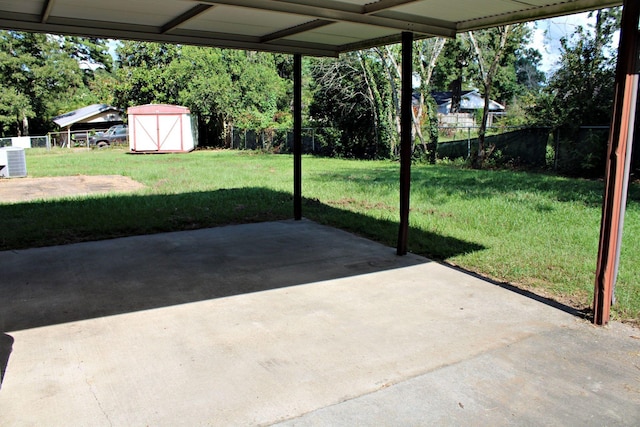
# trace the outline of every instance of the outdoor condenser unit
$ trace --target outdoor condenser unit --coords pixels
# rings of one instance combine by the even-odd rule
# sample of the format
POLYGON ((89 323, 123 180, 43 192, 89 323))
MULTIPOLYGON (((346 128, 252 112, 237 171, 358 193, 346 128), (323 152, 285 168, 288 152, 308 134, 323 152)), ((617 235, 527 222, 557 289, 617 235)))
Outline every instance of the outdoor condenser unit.
POLYGON ((14 147, 4 147, 0 149, 0 177, 23 177, 27 176, 26 160, 25 155, 24 148, 14 147))

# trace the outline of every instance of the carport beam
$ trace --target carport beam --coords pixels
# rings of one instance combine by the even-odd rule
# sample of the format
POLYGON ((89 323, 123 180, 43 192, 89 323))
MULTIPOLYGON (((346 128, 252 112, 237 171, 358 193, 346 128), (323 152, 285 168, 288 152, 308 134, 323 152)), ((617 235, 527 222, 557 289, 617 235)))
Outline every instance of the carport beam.
POLYGON ((402 32, 402 81, 401 104, 401 130, 400 153, 400 221, 397 246, 397 255, 406 255, 408 243, 408 231, 409 225, 411 166, 412 124, 412 104, 413 44, 413 33, 409 32, 402 32))
POLYGON ((294 73, 293 118, 294 122, 293 127, 294 182, 294 220, 302 220, 302 187, 301 183, 302 179, 301 168, 302 140, 301 134, 302 128, 302 56, 299 54, 294 54, 294 73))
POLYGON ((605 187, 594 294, 594 323, 598 325, 606 325, 610 317, 610 310, 617 274, 624 216, 626 204, 626 194, 629 172, 629 160, 633 143, 640 68, 640 33, 639 29, 640 13, 640 2, 636 0, 625 0, 623 10, 616 77, 614 107, 608 147, 605 182, 605 187))

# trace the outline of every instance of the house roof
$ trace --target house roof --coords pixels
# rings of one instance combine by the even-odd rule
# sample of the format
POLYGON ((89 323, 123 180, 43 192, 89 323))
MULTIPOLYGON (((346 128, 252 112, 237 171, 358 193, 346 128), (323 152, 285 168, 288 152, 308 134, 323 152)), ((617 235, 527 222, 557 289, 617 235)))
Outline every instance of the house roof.
POLYGON ((402 32, 411 32, 418 38, 437 36, 453 37, 460 32, 620 5, 623 0, 369 0, 92 0, 0 0, 0 28, 29 31, 111 38, 143 40, 322 56, 335 56, 343 52, 398 42, 402 32))
MULTIPOLYGON (((465 91, 461 91, 461 97, 460 108, 463 110, 475 110, 484 108, 484 97, 476 90, 467 90, 465 91)), ((449 109, 453 96, 453 92, 447 91, 443 92, 431 92, 432 97, 435 99, 436 103, 439 107, 447 105, 449 109)), ((489 105, 489 111, 504 111, 505 107, 496 101, 490 100, 489 105)))
MULTIPOLYGON (((94 104, 69 112, 68 112, 53 118, 54 123, 63 128, 70 126, 77 123, 84 123, 92 121, 109 114, 117 114, 118 118, 114 120, 116 121, 120 119, 121 110, 120 110, 115 107, 109 106, 105 104, 94 104)), ((108 121, 115 121, 113 120, 105 120, 108 121)))

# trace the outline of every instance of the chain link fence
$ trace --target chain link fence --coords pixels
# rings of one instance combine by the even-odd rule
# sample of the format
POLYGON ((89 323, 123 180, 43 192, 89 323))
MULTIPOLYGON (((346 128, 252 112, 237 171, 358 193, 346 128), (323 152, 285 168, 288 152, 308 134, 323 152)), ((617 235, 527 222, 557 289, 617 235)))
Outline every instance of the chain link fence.
MULTIPOLYGON (((259 150, 280 153, 293 153, 293 131, 290 129, 275 129, 259 131, 232 128, 229 137, 229 144, 230 148, 240 150, 259 150)), ((321 154, 321 145, 317 138, 317 128, 302 128, 302 152, 306 154, 321 154)))
POLYGON ((576 129, 571 129, 557 130, 554 134, 553 146, 555 155, 553 163, 553 169, 564 174, 585 176, 589 177, 601 175, 605 169, 609 131, 609 126, 582 126, 576 129))
MULTIPOLYGON (((498 128, 488 128, 485 138, 485 145, 491 152, 489 159, 498 164, 509 164, 515 166, 545 167, 548 161, 548 154, 547 150, 550 140, 551 128, 544 128, 502 127, 498 128)), ((463 138, 439 143, 437 149, 437 157, 443 159, 469 159, 474 152, 478 150, 478 141, 477 137, 478 127, 455 128, 448 127, 439 129, 450 135, 467 135, 463 138)))
MULTIPOLYGON (((499 164, 508 164, 516 166, 545 167, 563 173, 571 173, 577 170, 593 170, 597 172, 601 170, 606 159, 606 150, 609 131, 609 126, 581 126, 578 131, 571 134, 558 130, 552 132, 550 128, 488 127, 485 145, 493 149, 490 159, 499 164)), ((276 153, 293 153, 293 131, 289 129, 275 129, 259 131, 240 129, 232 129, 227 139, 229 148, 240 150, 258 150, 276 153)), ((50 132, 48 135, 0 138, 0 147, 14 146, 26 148, 37 147, 50 149, 54 147, 90 147, 90 137, 108 129, 93 129, 80 131, 50 132)), ((477 138, 478 126, 453 126, 449 125, 439 127, 439 141, 437 147, 437 157, 441 159, 460 159, 467 160, 478 146, 477 138)), ((302 151, 306 154, 326 155, 328 144, 335 144, 326 128, 302 128, 302 151)))
POLYGON ((33 136, 11 137, 4 137, 0 138, 0 147, 7 147, 36 148, 45 148, 50 149, 51 145, 50 139, 48 135, 44 135, 42 136, 33 136))
POLYGON ((51 142, 51 147, 69 148, 74 147, 90 147, 90 138, 95 135, 102 133, 108 130, 108 128, 96 128, 89 130, 66 131, 56 132, 50 132, 48 135, 51 142))
MULTIPOLYGON (((547 161, 547 148, 550 130, 546 128, 492 127, 487 129, 488 134, 485 140, 488 147, 495 146, 493 154, 500 157, 501 161, 522 165, 535 166, 544 166, 547 161)), ((258 131, 233 128, 228 137, 228 144, 229 148, 240 150, 259 150, 277 153, 291 153, 293 149, 293 133, 291 129, 258 131)), ((473 150, 477 150, 478 126, 454 126, 449 125, 439 127, 439 140, 437 154, 439 158, 456 159, 468 159, 473 150)), ((336 143, 327 140, 327 133, 325 128, 302 128, 302 152, 306 154, 325 154, 327 144, 336 143)))

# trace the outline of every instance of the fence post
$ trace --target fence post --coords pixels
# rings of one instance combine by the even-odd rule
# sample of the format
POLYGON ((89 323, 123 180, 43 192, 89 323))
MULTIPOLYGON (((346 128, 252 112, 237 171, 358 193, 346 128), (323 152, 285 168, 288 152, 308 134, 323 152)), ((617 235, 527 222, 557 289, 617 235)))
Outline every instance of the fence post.
POLYGON ((556 129, 555 135, 554 148, 554 171, 557 171, 558 167, 559 151, 559 137, 560 139, 559 133, 559 129, 556 129))

